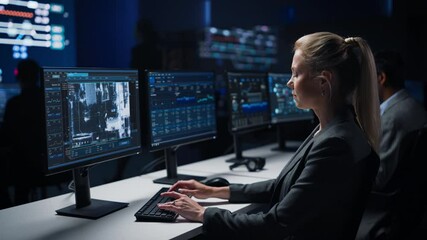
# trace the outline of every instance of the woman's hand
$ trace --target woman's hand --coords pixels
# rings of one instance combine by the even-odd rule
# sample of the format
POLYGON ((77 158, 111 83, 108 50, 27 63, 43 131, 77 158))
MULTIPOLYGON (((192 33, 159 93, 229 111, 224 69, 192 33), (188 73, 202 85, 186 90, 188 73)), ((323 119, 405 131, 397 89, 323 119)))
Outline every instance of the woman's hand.
POLYGON ((224 187, 214 187, 208 186, 199 182, 195 180, 182 180, 177 182, 168 190, 171 191, 176 191, 180 193, 184 194, 190 197, 193 196, 199 199, 204 199, 213 197, 225 199, 229 199, 230 191, 229 193, 229 188, 228 186, 224 187))
POLYGON ((205 199, 211 197, 213 191, 212 187, 207 186, 195 180, 180 180, 175 183, 169 190, 170 191, 176 191, 180 193, 184 194, 190 197, 193 196, 200 199, 205 199))
POLYGON ((187 219, 191 221, 203 222, 205 208, 200 205, 195 201, 185 194, 180 193, 172 191, 162 193, 162 196, 171 197, 176 199, 174 201, 161 204, 158 204, 158 208, 175 212, 187 219))

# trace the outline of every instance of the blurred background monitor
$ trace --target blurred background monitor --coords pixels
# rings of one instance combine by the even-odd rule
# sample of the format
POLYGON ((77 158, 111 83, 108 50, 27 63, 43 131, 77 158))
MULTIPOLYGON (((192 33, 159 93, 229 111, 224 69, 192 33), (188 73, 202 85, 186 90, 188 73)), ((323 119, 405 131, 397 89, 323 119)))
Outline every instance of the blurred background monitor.
POLYGON ((211 26, 204 29, 204 40, 199 42, 199 47, 198 51, 200 59, 213 59, 231 62, 233 69, 241 71, 266 71, 274 65, 278 63, 278 29, 275 27, 264 25, 257 25, 251 28, 240 28, 236 27, 230 28, 220 28, 211 26))
POLYGON ((1 55, 0 62, 0 83, 11 83, 15 81, 14 70, 18 62, 23 59, 31 58, 36 60, 40 65, 49 66, 62 66, 64 67, 75 66, 76 62, 75 43, 75 20, 74 1, 70 0, 57 1, 43 0, 38 1, 0 1, 0 51, 1 55))
POLYGON ((216 138, 217 134, 215 92, 215 82, 214 73, 209 71, 151 71, 147 70, 145 74, 146 100, 149 130, 148 135, 149 151, 164 150, 167 175, 166 177, 154 180, 155 183, 172 184, 179 180, 186 179, 190 179, 203 180, 204 178, 197 176, 185 175, 177 173, 177 158, 176 151, 180 146, 216 138))

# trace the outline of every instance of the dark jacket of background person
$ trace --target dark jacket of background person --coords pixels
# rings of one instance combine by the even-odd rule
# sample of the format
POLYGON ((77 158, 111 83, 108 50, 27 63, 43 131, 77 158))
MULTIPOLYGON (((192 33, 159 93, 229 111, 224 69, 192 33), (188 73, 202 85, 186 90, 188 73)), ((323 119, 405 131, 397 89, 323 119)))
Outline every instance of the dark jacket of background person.
MULTIPOLYGON (((379 153, 380 165, 373 188, 357 236, 357 240, 384 239, 413 239, 409 236, 416 228, 421 219, 424 210, 421 196, 425 194, 425 190, 420 189, 420 175, 415 169, 423 166, 412 161, 416 159, 410 159, 413 139, 408 138, 409 135, 422 128, 427 122, 427 114, 423 106, 404 88, 404 63, 401 56, 397 51, 378 51, 375 55, 379 86, 379 95, 381 103, 381 140, 379 153)), ((425 161, 425 159, 417 159, 421 161, 425 161)))
POLYGON ((1 131, 1 145, 6 153, 8 164, 10 168, 7 172, 9 176, 9 180, 15 188, 15 204, 22 204, 30 201, 29 193, 31 186, 42 181, 43 177, 42 164, 43 159, 42 154, 44 147, 45 138, 43 119, 43 94, 39 82, 39 72, 40 68, 37 62, 33 60, 23 60, 18 63, 16 76, 21 88, 21 93, 8 101, 6 105, 3 125, 1 131))

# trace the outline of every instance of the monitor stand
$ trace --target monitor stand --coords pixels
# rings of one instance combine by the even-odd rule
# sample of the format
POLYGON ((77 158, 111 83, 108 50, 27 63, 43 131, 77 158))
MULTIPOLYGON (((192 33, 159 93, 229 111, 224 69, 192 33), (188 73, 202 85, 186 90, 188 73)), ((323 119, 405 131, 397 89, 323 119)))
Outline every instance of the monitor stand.
POLYGON ((259 157, 251 157, 243 156, 242 152, 242 148, 240 139, 240 135, 237 133, 233 133, 235 157, 230 159, 227 159, 226 162, 235 163, 239 164, 240 163, 248 162, 249 160, 264 161, 265 161, 265 158, 259 157))
POLYGON ((278 146, 271 149, 273 151, 290 152, 288 151, 294 152, 296 151, 298 147, 293 146, 287 146, 286 144, 286 140, 285 135, 286 135, 283 124, 279 124, 277 125, 276 126, 276 136, 278 144, 278 146))
POLYGON ((76 204, 57 210, 56 211, 58 215, 62 215, 67 216, 84 218, 93 219, 97 219, 111 213, 126 207, 129 205, 128 203, 116 202, 94 199, 90 199, 90 193, 89 172, 87 167, 73 169, 73 176, 75 188, 75 198, 76 204))
POLYGON ((197 176, 180 174, 177 173, 177 156, 176 149, 168 148, 164 150, 165 154, 165 159, 167 175, 166 177, 161 178, 153 180, 154 183, 156 183, 172 185, 178 181, 181 180, 188 180, 193 179, 199 181, 206 179, 206 177, 197 176))

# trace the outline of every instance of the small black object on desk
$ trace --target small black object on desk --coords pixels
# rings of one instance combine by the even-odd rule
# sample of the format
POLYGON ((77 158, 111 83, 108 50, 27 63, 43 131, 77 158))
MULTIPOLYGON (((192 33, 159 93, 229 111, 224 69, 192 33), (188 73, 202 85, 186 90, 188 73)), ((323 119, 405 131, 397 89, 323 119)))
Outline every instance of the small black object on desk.
POLYGON ((239 161, 235 162, 231 165, 229 166, 230 170, 232 170, 237 167, 243 165, 244 165, 247 167, 248 171, 253 172, 260 170, 262 170, 265 164, 265 158, 257 157, 253 157, 251 158, 245 158, 239 161))
POLYGON ((203 181, 201 182, 205 184, 205 185, 217 187, 225 186, 229 186, 230 184, 228 180, 224 178, 220 177, 213 177, 215 178, 211 178, 203 181))
POLYGON ((225 161, 228 162, 234 163, 228 167, 232 170, 237 167, 243 165, 247 167, 248 171, 253 172, 260 170, 262 170, 265 165, 265 158, 261 157, 253 157, 243 156, 241 143, 239 140, 239 136, 237 133, 233 134, 234 140, 234 145, 235 157, 227 160, 225 161))

